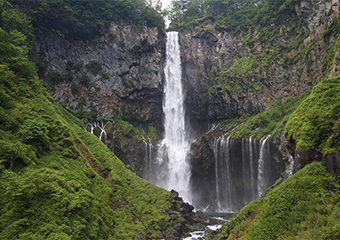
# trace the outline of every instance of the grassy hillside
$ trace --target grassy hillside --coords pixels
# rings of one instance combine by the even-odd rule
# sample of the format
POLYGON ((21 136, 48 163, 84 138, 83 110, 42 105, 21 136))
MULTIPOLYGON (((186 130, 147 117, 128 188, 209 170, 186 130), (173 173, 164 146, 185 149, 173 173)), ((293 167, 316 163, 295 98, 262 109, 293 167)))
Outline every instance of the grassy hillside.
POLYGON ((173 235, 178 229, 173 228, 177 223, 186 231, 189 227, 180 211, 183 204, 170 193, 143 180, 127 169, 120 160, 112 154, 98 138, 82 129, 80 120, 55 103, 43 87, 37 75, 35 65, 27 59, 31 43, 27 42, 32 30, 27 20, 6 1, 0 0, 0 29, 0 173, 0 239, 109 239, 162 238, 173 235))
POLYGON ((301 239, 340 239, 340 226, 338 221, 340 214, 340 206, 339 202, 340 198, 340 187, 338 179, 327 172, 319 162, 308 165, 262 198, 254 201, 242 209, 238 215, 228 224, 221 235, 220 239, 301 239))

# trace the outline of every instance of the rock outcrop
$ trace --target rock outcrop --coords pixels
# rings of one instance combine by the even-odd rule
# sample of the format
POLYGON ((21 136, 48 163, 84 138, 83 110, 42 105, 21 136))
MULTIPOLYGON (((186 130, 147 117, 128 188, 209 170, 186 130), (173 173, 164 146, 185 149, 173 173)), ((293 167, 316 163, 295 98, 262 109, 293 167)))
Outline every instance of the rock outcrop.
MULTIPOLYGON (((109 29, 101 35, 90 41, 70 41, 57 32, 41 33, 37 35, 36 39, 38 43, 36 51, 40 62, 40 75, 44 80, 44 84, 54 99, 81 118, 89 122, 105 119, 113 119, 120 118, 134 124, 135 127, 147 128, 149 123, 153 123, 157 130, 162 131, 162 108, 165 49, 166 36, 164 30, 159 28, 138 27, 121 22, 122 23, 112 23, 109 29)), ((105 142, 108 147, 115 152, 118 157, 136 173, 142 174, 144 165, 144 146, 143 141, 135 139, 132 135, 119 131, 120 135, 116 139, 115 144, 112 140, 113 129, 118 127, 108 123, 107 132, 108 138, 105 142)), ((100 130, 94 132, 99 138, 100 130)), ((88 132, 90 127, 88 123, 88 132)))
POLYGON ((165 54, 165 32, 158 28, 141 28, 123 23, 112 23, 107 32, 91 41, 69 41, 57 32, 42 33, 37 35, 37 52, 43 67, 41 72, 41 76, 49 91, 56 100, 74 112, 82 110, 88 111, 95 110, 97 119, 111 117, 119 111, 123 111, 125 115, 129 115, 130 121, 149 122, 161 122, 162 114, 161 104, 162 98, 163 69, 165 54))

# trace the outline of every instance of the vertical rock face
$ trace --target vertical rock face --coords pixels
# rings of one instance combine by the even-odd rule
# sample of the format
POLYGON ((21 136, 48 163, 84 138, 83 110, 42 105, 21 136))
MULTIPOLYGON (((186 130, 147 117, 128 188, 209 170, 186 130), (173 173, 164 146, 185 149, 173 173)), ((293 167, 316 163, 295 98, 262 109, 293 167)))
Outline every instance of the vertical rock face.
POLYGON ((256 113, 267 108, 277 95, 281 94, 285 97, 297 96, 316 85, 320 81, 322 60, 328 46, 322 37, 325 27, 339 13, 339 5, 333 1, 315 0, 305 0, 298 4, 294 12, 281 24, 266 30, 260 29, 250 29, 248 33, 233 33, 226 31, 217 31, 213 29, 214 21, 210 19, 206 20, 200 29, 181 32, 180 37, 182 52, 183 73, 187 94, 188 115, 192 121, 216 120, 234 117, 247 113, 256 113), (264 30, 271 33, 271 39, 261 39, 264 30))
POLYGON ((37 52, 43 67, 41 74, 49 91, 56 100, 74 112, 82 110, 96 112, 99 119, 110 117, 118 110, 124 111, 125 115, 129 115, 131 121, 149 122, 161 120, 162 114, 161 104, 162 98, 163 69, 165 54, 165 34, 162 29, 154 28, 140 28, 122 23, 112 23, 107 32, 91 41, 69 41, 56 32, 46 34, 39 34, 37 38, 38 45, 37 52))
MULTIPOLYGON (((38 34, 36 39, 38 44, 36 50, 40 63, 40 76, 44 80, 44 84, 54 99, 76 114, 81 118, 89 118, 89 121, 120 117, 136 126, 146 129, 149 123, 153 123, 157 130, 162 130, 162 107, 165 52, 166 35, 163 29, 157 28, 138 27, 122 23, 112 23, 107 31, 90 41, 69 41, 57 32, 42 33, 38 34)), ((118 129, 116 133, 116 139, 113 144, 113 131, 117 126, 109 122, 106 128, 108 136, 105 144, 116 153, 121 160, 140 176, 144 170, 144 146, 143 141, 137 140, 131 135, 118 129)), ((99 136, 100 132, 98 128, 94 133, 99 136)))

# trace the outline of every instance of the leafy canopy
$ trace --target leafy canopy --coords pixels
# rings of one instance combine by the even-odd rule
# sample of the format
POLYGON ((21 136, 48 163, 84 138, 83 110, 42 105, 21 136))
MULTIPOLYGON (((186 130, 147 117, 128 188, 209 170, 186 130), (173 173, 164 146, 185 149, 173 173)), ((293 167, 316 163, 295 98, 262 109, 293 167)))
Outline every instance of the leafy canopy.
POLYGON ((263 26, 269 26, 280 22, 285 14, 291 14, 295 12, 294 7, 298 1, 296 0, 273 0, 269 1, 247 0, 172 0, 172 8, 169 12, 169 16, 172 22, 171 21, 170 29, 177 30, 189 29, 198 26, 206 19, 213 19, 215 22, 215 28, 218 30, 227 30, 235 32, 242 31, 247 31, 250 27, 263 26))
POLYGON ((144 0, 99 0, 95 1, 91 0, 41 0, 8 0, 17 6, 21 9, 25 9, 29 16, 31 16, 33 25, 41 30, 52 29, 60 31, 67 37, 71 39, 88 39, 99 34, 109 25, 111 21, 118 21, 122 20, 129 23, 141 26, 164 27, 164 21, 160 13, 144 0))

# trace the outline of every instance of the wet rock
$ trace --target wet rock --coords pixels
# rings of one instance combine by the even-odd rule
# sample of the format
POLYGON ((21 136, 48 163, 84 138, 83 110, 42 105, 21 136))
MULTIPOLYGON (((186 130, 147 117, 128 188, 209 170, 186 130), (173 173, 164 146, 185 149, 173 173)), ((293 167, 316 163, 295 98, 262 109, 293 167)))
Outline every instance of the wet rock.
POLYGON ((307 164, 314 162, 318 162, 322 160, 322 154, 316 150, 307 149, 301 148, 297 148, 297 149, 294 156, 295 162, 294 171, 296 171, 302 168, 307 164))
POLYGON ((325 155, 322 158, 322 164, 327 168, 328 172, 329 172, 335 175, 339 175, 340 173, 340 152, 336 152, 338 153, 325 155))

